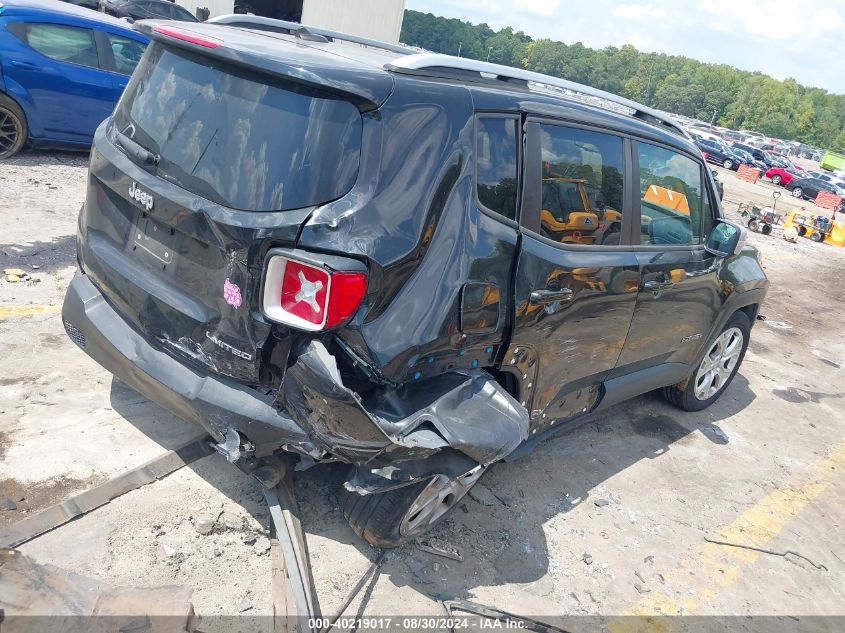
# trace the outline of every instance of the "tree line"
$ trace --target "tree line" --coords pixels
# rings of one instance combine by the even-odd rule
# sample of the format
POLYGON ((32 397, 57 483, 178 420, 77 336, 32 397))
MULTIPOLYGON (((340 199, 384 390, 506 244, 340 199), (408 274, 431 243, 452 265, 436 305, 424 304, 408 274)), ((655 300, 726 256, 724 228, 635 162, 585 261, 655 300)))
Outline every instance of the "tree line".
POLYGON ((522 68, 563 78, 621 95, 661 110, 709 121, 716 112, 716 124, 729 128, 755 130, 766 135, 845 152, 845 95, 834 95, 822 89, 803 86, 790 77, 782 82, 760 72, 743 71, 728 65, 703 63, 683 56, 641 52, 631 45, 591 49, 580 43, 569 45, 549 39, 534 39, 509 27, 495 32, 486 24, 476 24, 406 9, 401 35, 401 42, 433 51, 522 68))

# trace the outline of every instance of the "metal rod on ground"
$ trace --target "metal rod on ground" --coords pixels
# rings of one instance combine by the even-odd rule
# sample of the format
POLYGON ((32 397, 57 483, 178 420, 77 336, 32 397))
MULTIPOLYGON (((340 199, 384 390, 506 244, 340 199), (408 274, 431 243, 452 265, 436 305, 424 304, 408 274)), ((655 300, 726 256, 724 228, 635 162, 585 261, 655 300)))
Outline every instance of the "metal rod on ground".
POLYGON ((99 507, 124 494, 160 479, 188 464, 214 452, 209 443, 212 438, 203 434, 192 438, 181 446, 111 479, 100 485, 85 491, 17 523, 0 533, 0 545, 13 548, 23 544, 99 507))
POLYGON ((318 633, 327 633, 333 628, 334 624, 343 614, 357 595, 370 579, 376 575, 386 553, 386 550, 381 550, 376 558, 361 577, 352 588, 344 601, 339 608, 335 617, 331 619, 331 623, 318 633))
POLYGON ((319 605, 313 582, 305 537, 299 520, 293 485, 293 465, 290 460, 279 460, 274 464, 260 468, 254 475, 264 486, 264 492, 274 527, 275 537, 271 542, 271 554, 273 558, 272 596, 274 611, 274 630, 292 633, 311 633, 310 620, 319 616, 319 605), (276 484, 268 487, 269 482, 276 484))

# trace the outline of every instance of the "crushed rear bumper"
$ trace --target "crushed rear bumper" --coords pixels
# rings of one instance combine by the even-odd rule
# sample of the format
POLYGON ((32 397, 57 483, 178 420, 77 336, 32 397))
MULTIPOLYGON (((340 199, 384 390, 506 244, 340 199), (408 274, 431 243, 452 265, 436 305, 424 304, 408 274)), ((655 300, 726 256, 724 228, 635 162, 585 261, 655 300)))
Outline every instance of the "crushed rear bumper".
POLYGON ((69 337, 93 359, 129 386, 181 418, 201 425, 219 442, 224 442, 226 431, 233 429, 246 436, 254 444, 256 457, 272 453, 285 445, 309 447, 309 436, 291 418, 273 406, 274 397, 228 380, 201 373, 183 364, 165 352, 154 347, 113 309, 86 275, 77 271, 67 291, 62 311, 63 322, 69 337))
POLYGON ((505 457, 528 437, 528 412, 485 372, 448 373, 421 384, 376 390, 364 399, 343 384, 334 358, 319 341, 313 341, 288 370, 280 393, 265 393, 185 365, 151 343, 122 318, 85 274, 77 272, 67 291, 61 316, 68 335, 88 355, 135 390, 180 417, 203 426, 221 445, 237 454, 238 446, 230 446, 232 439, 247 438, 257 459, 282 449, 321 459, 338 460, 359 465, 355 488, 368 492, 407 484, 436 473, 461 474, 480 464, 485 466, 505 457))

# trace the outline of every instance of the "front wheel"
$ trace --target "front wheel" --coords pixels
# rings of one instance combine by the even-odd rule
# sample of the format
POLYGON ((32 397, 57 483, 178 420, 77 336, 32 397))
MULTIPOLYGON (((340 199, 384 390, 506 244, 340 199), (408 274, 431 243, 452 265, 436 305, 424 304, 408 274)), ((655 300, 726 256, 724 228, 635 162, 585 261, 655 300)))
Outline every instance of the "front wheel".
POLYGON ((464 474, 454 477, 438 475, 417 483, 389 491, 364 495, 344 490, 342 505, 343 514, 355 532, 371 544, 380 547, 397 547, 426 532, 442 521, 480 478, 486 469, 480 465, 464 474))
POLYGON ((732 169, 733 165, 733 161, 730 159, 725 159, 723 163, 723 167, 728 170, 732 169))
POLYGON ((694 374, 687 381, 663 389, 662 394, 670 402, 685 411, 699 411, 708 407, 718 399, 731 382, 743 360, 748 345, 751 325, 747 316, 743 312, 739 311, 732 315, 720 333, 710 342, 694 374))
POLYGON ((810 235, 810 239, 814 242, 818 243, 823 241, 824 237, 825 236, 821 233, 819 232, 815 232, 810 235))

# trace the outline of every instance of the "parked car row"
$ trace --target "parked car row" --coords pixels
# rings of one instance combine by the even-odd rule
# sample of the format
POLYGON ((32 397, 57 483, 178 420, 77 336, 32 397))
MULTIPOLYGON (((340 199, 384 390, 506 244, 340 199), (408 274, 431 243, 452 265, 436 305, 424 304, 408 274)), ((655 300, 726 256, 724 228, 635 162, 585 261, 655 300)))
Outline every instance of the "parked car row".
POLYGON ((127 22, 67 3, 50 0, 4 0, 0 14, 0 159, 14 155, 26 144, 39 147, 90 147, 95 129, 112 112, 149 41, 147 36, 132 29, 127 22))

